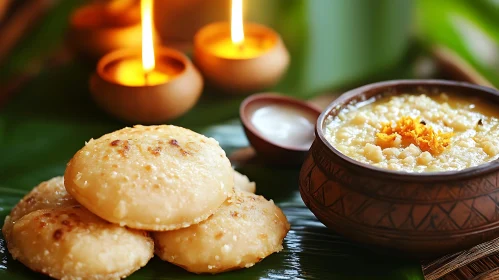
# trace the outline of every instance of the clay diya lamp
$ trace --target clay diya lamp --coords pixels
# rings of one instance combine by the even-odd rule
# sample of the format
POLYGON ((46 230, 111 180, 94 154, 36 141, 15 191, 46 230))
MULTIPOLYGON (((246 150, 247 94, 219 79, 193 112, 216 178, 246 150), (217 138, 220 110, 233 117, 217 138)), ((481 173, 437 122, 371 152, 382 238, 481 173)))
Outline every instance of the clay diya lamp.
POLYGON ((333 117, 349 105, 385 95, 447 93, 452 99, 452 95, 472 96, 499 105, 499 92, 493 89, 466 83, 438 80, 402 80, 384 82, 368 85, 349 91, 332 102, 318 118, 315 131, 316 137, 301 169, 299 183, 302 199, 319 220, 332 230, 359 243, 375 249, 379 252, 389 253, 397 256, 423 259, 436 257, 466 249, 499 236, 499 209, 498 205, 499 183, 499 159, 476 166, 456 171, 412 173, 384 169, 357 161, 343 154, 327 141, 324 131, 328 117, 333 117))
MULTIPOLYGON (((137 48, 141 48, 141 40, 137 40, 142 36, 140 1, 132 0, 122 0, 105 3, 94 3, 83 6, 75 10, 70 16, 69 27, 65 37, 69 48, 80 56, 93 62, 96 61, 106 54, 114 50, 120 49, 137 48)), ((155 41, 159 38, 153 29, 155 41)))
POLYGON ((262 157, 265 161, 278 164, 301 164, 315 137, 314 132, 316 120, 320 114, 320 110, 314 106, 303 101, 289 97, 272 93, 262 93, 253 95, 245 99, 240 106, 240 117, 247 137, 250 143, 255 150, 258 156, 262 157))
POLYGON ((142 0, 143 20, 143 40, 142 51, 134 49, 122 49, 114 51, 104 56, 98 63, 96 73, 91 77, 90 88, 93 98, 100 107, 113 116, 130 123, 141 123, 146 124, 161 123, 180 116, 186 112, 195 105, 201 94, 203 86, 203 79, 189 59, 179 51, 162 47, 154 47, 153 42, 152 21, 151 16, 152 0, 142 0))
POLYGON ((194 62, 200 70, 209 85, 227 94, 243 94, 258 91, 272 86, 277 83, 285 72, 289 64, 289 54, 279 34, 267 27, 253 23, 243 23, 242 14, 242 0, 232 0, 232 22, 218 22, 210 24, 200 29, 194 37, 194 62))

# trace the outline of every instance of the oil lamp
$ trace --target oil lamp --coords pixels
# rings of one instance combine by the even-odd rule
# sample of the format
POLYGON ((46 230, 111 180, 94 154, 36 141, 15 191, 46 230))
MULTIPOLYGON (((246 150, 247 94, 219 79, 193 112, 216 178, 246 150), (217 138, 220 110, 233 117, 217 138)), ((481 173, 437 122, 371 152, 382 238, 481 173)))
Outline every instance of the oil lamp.
POLYGON ((253 23, 243 23, 243 0, 232 0, 231 22, 218 22, 207 25, 198 31, 194 38, 194 61, 204 76, 208 84, 225 92, 234 94, 247 93, 269 87, 277 83, 286 70, 289 63, 289 55, 279 34, 267 27, 253 23))
POLYGON ((155 47, 153 37, 152 0, 141 0, 142 39, 142 51, 134 49, 120 49, 107 54, 98 62, 97 69, 90 81, 90 88, 93 98, 99 106, 112 115, 127 122, 148 124, 155 123, 160 123, 182 115, 195 105, 201 94, 203 86, 203 79, 188 57, 178 51, 163 47, 155 47))

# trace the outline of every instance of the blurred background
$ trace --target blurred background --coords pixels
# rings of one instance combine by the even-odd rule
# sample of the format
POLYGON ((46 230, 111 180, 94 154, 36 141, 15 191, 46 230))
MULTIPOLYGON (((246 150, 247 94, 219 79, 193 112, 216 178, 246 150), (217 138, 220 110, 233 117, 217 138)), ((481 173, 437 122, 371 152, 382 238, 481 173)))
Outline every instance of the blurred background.
MULTIPOLYGON (((403 78, 441 78, 460 79, 495 87, 499 86, 499 31, 496 27, 499 19, 499 0, 372 0, 253 0, 245 2, 245 20, 262 23, 275 29, 282 37, 291 54, 291 65, 285 77, 273 90, 288 94, 307 98, 331 91, 339 91, 374 81, 403 78)), ((21 84, 20 77, 30 75, 51 65, 81 60, 67 46, 69 17, 74 10, 92 1, 72 0, 2 0, 0 4, 0 66, 0 80, 2 95, 16 84, 21 84)), ((180 48, 189 54, 189 46, 196 31, 208 22, 230 19, 230 0, 156 0, 154 14, 156 28, 163 44, 180 48)), ((136 1, 118 0, 116 6, 126 7, 136 1)), ((100 0, 95 2, 112 2, 100 0)))

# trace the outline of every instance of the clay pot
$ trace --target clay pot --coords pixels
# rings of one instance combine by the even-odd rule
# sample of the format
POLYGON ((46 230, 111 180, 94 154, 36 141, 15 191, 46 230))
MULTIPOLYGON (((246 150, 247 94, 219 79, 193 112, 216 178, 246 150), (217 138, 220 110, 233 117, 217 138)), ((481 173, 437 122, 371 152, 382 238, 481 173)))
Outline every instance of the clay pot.
MULTIPOLYGON (((93 63, 111 51, 119 49, 140 48, 142 43, 142 30, 140 18, 140 1, 129 1, 131 5, 119 10, 114 10, 104 3, 94 3, 83 6, 77 9, 70 15, 69 26, 66 36, 67 43, 71 50, 84 60, 88 60, 93 63)), ((160 42, 160 38, 155 30, 153 32, 154 42, 160 42)))
POLYGON ((218 37, 230 37, 230 24, 227 22, 216 22, 202 28, 194 37, 194 48, 193 59, 195 64, 203 75, 209 86, 223 93, 231 95, 244 95, 273 86, 278 82, 288 69, 290 60, 290 56, 279 34, 273 30, 265 26, 253 23, 246 23, 244 28, 247 36, 266 38, 267 41, 271 42, 271 47, 256 57, 246 58, 229 58, 216 55, 212 51, 208 46, 218 37))
POLYGON ((433 257, 462 250, 499 236, 499 160, 494 161, 459 171, 424 173, 408 173, 386 170, 355 161, 336 150, 325 138, 323 131, 327 117, 336 115, 349 103, 371 97, 386 94, 445 92, 449 94, 460 94, 487 99, 491 102, 499 104, 499 92, 489 88, 464 83, 434 80, 408 80, 377 83, 349 91, 330 104, 318 119, 315 140, 301 169, 299 182, 302 199, 321 222, 334 231, 357 242, 403 257, 422 258, 433 257))
POLYGON ((98 63, 97 70, 90 79, 90 89, 93 98, 100 107, 111 115, 130 124, 160 124, 183 115, 195 105, 201 96, 203 87, 203 80, 200 74, 191 62, 187 56, 175 50, 164 48, 157 48, 156 53, 157 64, 169 65, 169 71, 176 74, 172 79, 160 84, 140 86, 130 86, 121 84, 117 81, 112 69, 118 61, 140 57, 140 50, 130 49, 117 50, 106 55, 98 63))

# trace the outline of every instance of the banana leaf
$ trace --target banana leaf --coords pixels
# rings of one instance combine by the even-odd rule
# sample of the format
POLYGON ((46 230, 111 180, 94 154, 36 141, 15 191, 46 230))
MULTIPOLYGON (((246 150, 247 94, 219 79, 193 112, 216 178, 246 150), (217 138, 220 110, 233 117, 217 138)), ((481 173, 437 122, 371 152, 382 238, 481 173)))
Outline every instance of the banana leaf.
POLYGON ((474 1, 462 0, 418 0, 416 5, 417 11, 417 22, 418 38, 429 48, 443 47, 449 50, 460 59, 463 59, 473 71, 476 71, 494 87, 499 87, 499 30, 496 28, 499 23, 499 5, 497 1, 489 0, 478 0, 474 1))
MULTIPOLYGON (((20 91, 0 113, 0 224, 20 198, 41 181, 63 174, 67 162, 77 150, 81 148, 87 140, 121 128, 127 125, 111 118, 97 108, 88 91, 88 78, 93 69, 78 60, 66 65, 44 69, 33 79, 24 85, 20 91)), ((347 240, 324 227, 305 206, 300 197, 297 186, 299 166, 272 166, 259 161, 243 162, 233 161, 234 166, 257 183, 257 192, 274 201, 283 209, 292 226, 284 242, 284 251, 270 256, 251 268, 211 276, 191 274, 177 267, 155 258, 145 267, 131 275, 129 279, 232 279, 406 279, 423 279, 419 262, 386 256, 379 252, 369 250, 347 240)), ((217 139, 228 154, 249 145, 238 118, 238 108, 242 97, 224 97, 205 93, 199 103, 188 114, 170 123, 186 127, 217 139)), ((68 13, 79 1, 61 1, 51 15, 34 30, 34 35, 26 38, 0 71, 3 80, 16 73, 21 72, 32 59, 47 54, 60 43, 68 13)), ((18 280, 23 279, 41 279, 42 275, 32 272, 20 263, 12 259, 0 233, 0 279, 18 280)), ((298 91, 287 94, 303 97, 298 91)), ((305 62, 306 57, 300 57, 296 58, 305 62)))

